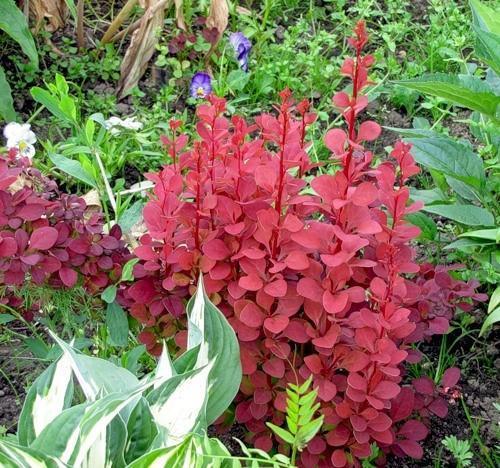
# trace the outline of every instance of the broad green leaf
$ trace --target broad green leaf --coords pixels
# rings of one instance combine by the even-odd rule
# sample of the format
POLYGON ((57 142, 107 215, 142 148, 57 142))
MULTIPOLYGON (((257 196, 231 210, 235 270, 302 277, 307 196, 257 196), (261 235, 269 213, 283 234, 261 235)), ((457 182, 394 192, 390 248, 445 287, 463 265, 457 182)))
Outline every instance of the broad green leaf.
POLYGON ((485 173, 482 159, 467 146, 451 139, 447 137, 437 137, 435 138, 411 138, 406 140, 413 145, 412 153, 418 163, 459 180, 477 189, 481 190, 485 183, 485 173))
POLYGON ((401 128, 395 127, 383 126, 383 128, 396 133, 406 138, 421 138, 425 137, 430 138, 440 135, 435 132, 427 129, 411 128, 401 128))
POLYGON ((24 339, 24 343, 31 353, 36 357, 42 359, 46 359, 48 354, 50 350, 49 346, 39 337, 28 337, 24 339))
POLYGON ((490 241, 471 238, 461 238, 443 247, 444 250, 449 250, 456 249, 467 252, 472 249, 476 249, 491 245, 495 245, 495 241, 490 241))
POLYGON ((498 9, 494 9, 485 4, 479 0, 468 0, 473 14, 473 20, 474 24, 484 30, 496 33, 500 33, 500 13, 498 9))
POLYGON ((227 77, 227 84, 231 91, 241 91, 244 89, 250 78, 250 74, 245 72, 241 69, 237 69, 230 72, 227 77))
POLYGON ((101 294, 101 299, 108 304, 110 304, 114 302, 116 297, 117 292, 117 288, 116 285, 109 285, 101 294))
MULTIPOLYGON (((209 384, 209 397, 207 405, 207 421, 210 425, 224 412, 233 400, 239 389, 242 374, 239 353, 239 344, 234 331, 225 317, 209 299, 204 290, 200 279, 197 293, 189 301, 187 307, 189 322, 189 328, 193 326, 202 331, 203 338, 197 360, 197 365, 213 360, 214 364, 210 373, 209 384)), ((188 335, 188 347, 197 345, 197 337, 188 335)))
POLYGON ((488 313, 492 313, 494 309, 497 309, 500 305, 500 286, 498 286, 493 293, 490 298, 490 300, 488 306, 488 313))
POLYGON ((97 188, 97 184, 93 176, 87 171, 83 168, 82 164, 78 161, 67 158, 62 155, 54 153, 48 153, 49 158, 56 168, 60 169, 60 170, 82 182, 86 183, 94 188, 97 188))
POLYGON ((62 411, 70 406, 73 394, 73 390, 71 366, 70 362, 67 356, 63 355, 57 362, 51 364, 35 381, 31 386, 25 399, 19 420, 18 431, 18 439, 20 443, 26 446, 30 445, 33 441, 51 421, 53 421, 62 411))
POLYGON ((438 188, 431 189, 427 190, 420 190, 413 188, 415 187, 410 187, 410 198, 415 201, 422 201, 426 205, 437 203, 442 203, 447 200, 448 200, 448 196, 444 193, 438 188))
POLYGON ((10 86, 7 80, 3 67, 0 64, 0 115, 4 120, 8 122, 15 121, 17 116, 13 105, 13 101, 10 86))
POLYGON ((494 228, 492 229, 487 229, 471 231, 466 232, 459 235, 458 237, 470 237, 488 240, 495 242, 500 243, 500 228, 494 228))
POLYGON ((14 315, 4 313, 6 314, 0 314, 0 325, 4 325, 4 324, 8 323, 17 319, 14 315))
POLYGON ((496 95, 493 90, 484 80, 470 75, 450 75, 439 73, 434 74, 427 74, 420 77, 409 80, 405 80, 395 81, 395 83, 426 94, 443 98, 455 104, 469 109, 478 111, 495 118, 500 102, 500 96, 496 95))
POLYGON ((4 31, 21 46, 22 51, 27 55, 34 66, 38 69, 38 55, 35 43, 28 26, 25 15, 21 11, 13 0, 0 0, 0 30, 4 31))
POLYGON ((450 176, 445 177, 447 183, 454 192, 460 197, 465 200, 476 202, 480 200, 476 190, 475 190, 467 184, 450 176))
POLYGON ((131 414, 127 425, 128 441, 125 457, 125 462, 130 463, 145 454, 157 435, 158 431, 154 422, 154 420, 146 400, 141 398, 131 414))
POLYGON ((64 122, 73 123, 71 116, 66 114, 66 112, 61 108, 61 104, 59 100, 47 90, 39 87, 33 87, 30 92, 34 100, 43 105, 56 117, 64 122))
POLYGON ((0 466, 3 468, 66 468, 65 464, 55 458, 48 455, 42 450, 37 450, 33 448, 23 447, 5 440, 0 439, 0 466))
POLYGON ((106 324, 110 340, 113 345, 121 347, 125 347, 128 343, 129 326, 127 313, 123 309, 117 302, 111 302, 113 303, 108 303, 106 311, 106 324))
POLYGON ((428 216, 421 212, 416 212, 418 213, 409 214, 405 217, 409 222, 415 226, 419 227, 421 231, 420 238, 430 240, 435 240, 437 236, 437 227, 435 222, 428 216))
POLYGON ((488 314, 484 322, 483 323, 479 336, 481 336, 492 326, 496 323, 500 322, 500 307, 499 307, 494 310, 488 314))
POLYGON ((496 73, 500 75, 500 36, 473 26, 476 35, 475 50, 477 55, 493 69, 496 73))
POLYGON ((474 205, 455 205, 433 205, 422 208, 423 210, 452 220, 464 225, 473 226, 493 226, 495 223, 493 215, 488 211, 483 208, 478 207, 474 205))

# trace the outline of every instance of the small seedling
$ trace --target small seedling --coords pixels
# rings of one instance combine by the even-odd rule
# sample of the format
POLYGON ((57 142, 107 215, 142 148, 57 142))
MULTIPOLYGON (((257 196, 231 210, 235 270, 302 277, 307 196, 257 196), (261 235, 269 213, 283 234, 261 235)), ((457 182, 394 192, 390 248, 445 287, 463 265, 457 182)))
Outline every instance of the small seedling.
POLYGON ((451 452, 455 459, 457 463, 457 468, 467 467, 471 465, 471 461, 473 456, 470 443, 468 440, 459 440, 455 435, 451 435, 446 437, 441 441, 444 446, 451 452))

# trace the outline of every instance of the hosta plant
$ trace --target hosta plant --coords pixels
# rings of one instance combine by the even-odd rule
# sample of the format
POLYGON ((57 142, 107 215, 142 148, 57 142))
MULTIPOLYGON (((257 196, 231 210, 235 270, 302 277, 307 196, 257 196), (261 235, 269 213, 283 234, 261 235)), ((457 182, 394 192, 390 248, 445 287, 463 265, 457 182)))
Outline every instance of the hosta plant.
POLYGON ((474 286, 452 279, 446 268, 417 264, 411 242, 420 232, 405 217, 419 210, 421 203, 409 204, 408 180, 419 171, 411 155, 411 146, 397 141, 389 157, 377 158, 362 145, 379 137, 382 128, 374 121, 358 119, 369 101, 363 93, 370 84, 368 74, 374 58, 363 53, 368 38, 362 21, 349 41, 356 55, 345 60, 341 70, 352 85, 334 95, 333 102, 347 126, 329 130, 324 139, 337 169, 320 176, 308 156, 307 128, 315 119, 307 101, 295 103, 289 90, 283 90, 275 113, 259 115, 251 125, 242 116, 225 117, 225 101, 213 95, 197 109, 197 138, 190 144, 175 120, 163 140, 172 161, 159 172, 148 176, 156 185, 143 213, 148 233, 142 237, 135 253, 140 260, 134 268, 135 281, 122 293, 121 302, 145 326, 139 338, 153 354, 160 354, 162 338, 174 336, 178 347, 186 344, 185 302, 193 293, 198 274, 203 273, 208 296, 219 306, 238 335, 244 377, 236 401, 235 418, 248 427, 248 441, 266 451, 290 452, 286 439, 274 435, 267 423, 283 428, 286 416, 286 388, 311 378, 318 395, 323 426, 300 455, 299 466, 349 467, 372 454, 371 444, 377 444, 382 455, 389 452, 420 458, 423 452, 419 444, 427 435, 428 414, 445 403, 438 388, 432 387, 424 402, 404 379, 406 363, 418 361, 419 355, 411 345, 436 333, 445 334, 456 306, 469 311, 476 296, 474 286))
POLYGON ((155 371, 139 380, 134 374, 107 361, 82 354, 52 334, 62 352, 61 357, 47 368, 35 381, 29 390, 20 417, 17 436, 0 439, 0 463, 6 467, 56 467, 95 468, 111 466, 149 467, 154 459, 159 463, 163 460, 169 466, 208 466, 197 463, 208 454, 229 457, 229 453, 219 441, 206 438, 206 427, 216 420, 232 401, 239 387, 241 376, 238 343, 234 332, 224 317, 208 299, 200 282, 197 293, 188 306, 188 349, 172 362, 165 346, 155 371))

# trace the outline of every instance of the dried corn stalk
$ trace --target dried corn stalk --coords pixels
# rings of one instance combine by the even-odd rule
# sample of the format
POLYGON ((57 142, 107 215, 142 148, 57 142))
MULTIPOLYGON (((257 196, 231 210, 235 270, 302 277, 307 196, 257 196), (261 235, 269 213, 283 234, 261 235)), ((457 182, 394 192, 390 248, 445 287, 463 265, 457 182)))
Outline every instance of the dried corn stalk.
POLYGON ((121 99, 130 93, 131 89, 135 87, 145 71, 149 61, 155 52, 157 44, 159 40, 159 32, 163 27, 165 9, 170 6, 173 0, 146 0, 144 3, 146 9, 138 27, 133 33, 130 44, 125 54, 121 68, 121 76, 118 84, 117 91, 118 98, 121 99))
POLYGON ((69 12, 65 0, 29 0, 29 6, 30 12, 33 18, 35 26, 35 32, 37 32, 43 27, 48 31, 53 32, 65 26, 69 12))

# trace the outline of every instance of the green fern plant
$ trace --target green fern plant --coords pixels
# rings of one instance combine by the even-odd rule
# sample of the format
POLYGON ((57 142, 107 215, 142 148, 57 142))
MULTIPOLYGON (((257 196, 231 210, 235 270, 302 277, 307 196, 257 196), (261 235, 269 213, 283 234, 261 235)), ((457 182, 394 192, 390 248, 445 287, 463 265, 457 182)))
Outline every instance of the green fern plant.
POLYGON ((471 465, 471 461, 473 457, 473 454, 471 450, 471 446, 469 440, 459 440, 456 436, 452 435, 446 437, 441 441, 444 446, 451 452, 455 459, 457 463, 457 468, 467 467, 471 465))
POLYGON ((317 433, 320 429, 323 423, 324 415, 314 419, 314 416, 320 405, 317 401, 317 389, 311 389, 312 378, 310 377, 301 385, 295 385, 290 383, 286 391, 288 398, 287 397, 286 415, 287 429, 279 427, 271 423, 267 423, 273 432, 291 446, 291 464, 295 465, 297 451, 302 451, 317 433))

